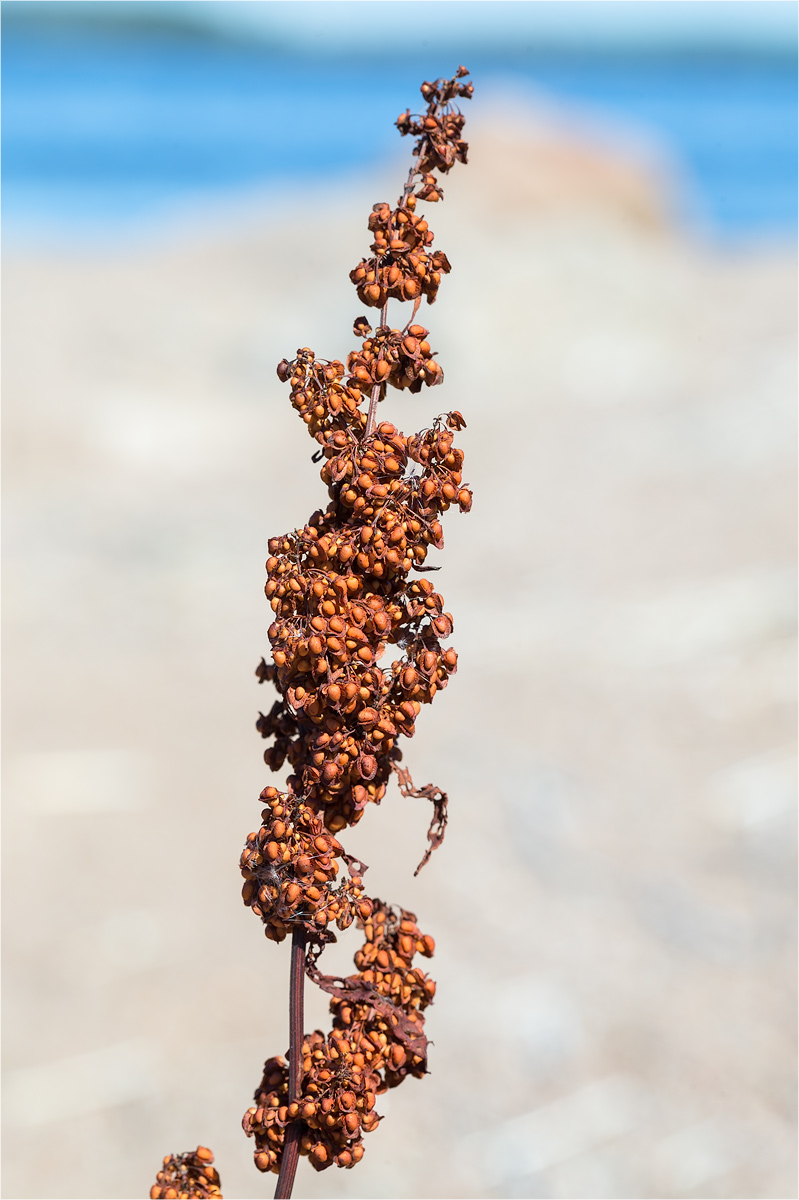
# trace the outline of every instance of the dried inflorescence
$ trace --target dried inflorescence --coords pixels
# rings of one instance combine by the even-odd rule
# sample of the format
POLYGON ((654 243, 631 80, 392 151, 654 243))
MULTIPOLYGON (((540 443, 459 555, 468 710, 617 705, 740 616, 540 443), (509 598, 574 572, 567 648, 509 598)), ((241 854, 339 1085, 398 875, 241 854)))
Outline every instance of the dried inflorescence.
POLYGON ((397 119, 397 126, 403 135, 410 134, 418 138, 414 154, 420 159, 414 173, 423 176, 423 191, 428 188, 437 188, 439 194, 434 197, 427 195, 419 198, 439 200, 443 194, 439 184, 429 172, 447 173, 457 160, 466 164, 468 146, 460 136, 466 119, 451 102, 458 98, 471 99, 474 85, 460 82, 469 72, 460 66, 453 79, 422 83, 421 92, 428 105, 425 115, 411 116, 409 109, 397 119))
POLYGON ((300 1152, 306 1154, 315 1169, 322 1170, 331 1165, 351 1168, 363 1155, 362 1134, 375 1129, 380 1119, 373 1111, 378 1084, 378 1077, 366 1068, 364 1056, 358 1052, 354 1041, 336 1032, 325 1035, 318 1029, 304 1039, 302 1047, 302 1082, 300 1100, 288 1103, 288 1064, 280 1057, 267 1060, 261 1085, 255 1094, 255 1105, 244 1114, 243 1127, 248 1136, 255 1136, 255 1164, 262 1171, 279 1171, 285 1144, 286 1127, 294 1121, 301 1121, 300 1152))
POLYGON ((359 298, 366 306, 382 308, 388 299, 415 301, 425 296, 430 304, 435 301, 442 275, 450 272, 451 266, 443 251, 430 251, 433 235, 426 220, 415 213, 416 196, 410 195, 393 210, 387 203, 375 204, 367 226, 375 234, 371 247, 374 257, 363 260, 349 273, 359 298))
POLYGON ((313 935, 320 936, 329 924, 335 923, 340 930, 346 929, 357 916, 365 920, 372 912, 372 901, 363 893, 363 883, 352 858, 345 854, 339 841, 324 830, 322 822, 310 806, 300 801, 296 795, 268 787, 260 795, 267 805, 262 811, 262 825, 258 831, 250 834, 241 857, 241 868, 245 881, 242 891, 244 902, 264 921, 266 937, 278 942, 283 940, 294 924, 302 923, 313 935), (349 876, 336 885, 340 858, 349 866, 349 876))
POLYGON ((262 736, 276 739, 264 756, 269 767, 278 771, 287 759, 294 769, 287 786, 322 815, 326 827, 334 833, 359 820, 367 803, 381 801, 393 763, 399 760, 398 737, 412 737, 421 705, 431 702, 457 668, 457 652, 442 646, 454 624, 428 579, 407 580, 409 571, 425 562, 429 548, 444 544, 439 516, 455 502, 465 512, 471 505, 471 492, 462 485, 462 452, 453 446, 453 430, 465 424, 459 413, 437 419, 430 430, 406 437, 387 421, 359 442, 340 431, 324 447, 326 461, 321 473, 333 498, 324 512, 317 512, 303 529, 269 541, 266 593, 276 616, 269 630, 274 664, 260 664, 258 678, 274 682, 281 697, 257 723, 262 736), (387 670, 377 665, 390 644, 403 651, 387 670), (418 463, 419 471, 408 473, 409 463, 418 463))
POLYGON ((222 1200, 218 1171, 213 1167, 214 1155, 208 1148, 199 1145, 196 1150, 165 1157, 162 1168, 158 1171, 156 1181, 149 1193, 151 1200, 198 1200, 208 1198, 222 1200))
POLYGON ((433 303, 450 264, 417 206, 444 196, 439 176, 466 159, 462 115, 453 101, 472 96, 464 67, 452 78, 422 85, 426 113, 399 117, 398 129, 415 137, 414 162, 398 204, 377 203, 370 214, 371 251, 349 275, 364 306, 382 310, 374 326, 362 315, 353 324, 359 344, 343 361, 322 359, 306 346, 277 366, 278 377, 290 386, 290 399, 315 442, 329 501, 300 528, 270 540, 265 592, 275 617, 268 631, 272 661, 260 660, 258 681, 273 683, 279 697, 256 726, 269 745, 263 757, 273 772, 289 767, 284 789, 264 788, 261 827, 249 835, 241 859, 244 902, 259 916, 270 939, 308 948, 304 969, 332 997, 333 1031, 300 1036, 299 1016, 288 1059, 271 1057, 242 1124, 254 1141, 257 1168, 278 1172, 291 1144, 317 1168, 353 1166, 363 1156, 363 1135, 377 1127, 376 1096, 410 1076, 422 1077, 428 1065, 423 1013, 435 994, 435 984, 413 960, 433 953, 433 939, 419 931, 414 914, 369 898, 363 891, 363 865, 347 855, 336 835, 361 819, 367 806, 381 802, 393 771, 404 795, 424 796, 435 806, 423 864, 444 836, 447 795, 431 785, 417 791, 401 764, 400 738, 413 736, 420 711, 445 687, 457 668, 457 652, 445 646, 454 621, 424 570, 429 551, 443 547, 442 515, 452 506, 468 512, 473 498, 463 479, 463 453, 453 442, 466 423, 458 411, 445 412, 419 433, 406 434, 375 414, 389 387, 414 393, 444 380, 426 327, 415 322, 421 300, 433 303), (323 975, 316 964, 323 945, 355 921, 365 940, 355 957, 356 973, 343 979, 323 975), (387 323, 388 300, 413 302, 410 318, 400 329, 387 323))
POLYGON ((469 73, 461 67, 453 79, 423 84, 421 89, 428 106, 425 114, 413 117, 408 110, 397 119, 397 126, 402 134, 418 137, 413 154, 417 159, 398 205, 393 209, 385 202, 374 206, 367 225, 374 235, 371 258, 364 258, 349 275, 363 304, 382 309, 389 299, 419 302, 425 296, 430 304, 435 301, 442 275, 451 272, 450 264, 444 252, 429 250, 434 238, 426 219, 416 213, 417 200, 437 201, 443 197, 443 189, 433 173, 447 174, 456 161, 466 163, 468 146, 460 137, 465 119, 452 101, 459 98, 471 98, 474 86, 460 82, 469 73))
MULTIPOLYGON (((422 705, 431 703, 457 669, 457 653, 443 644, 453 631, 453 619, 429 579, 408 577, 424 571, 429 549, 443 547, 442 516, 452 505, 469 512, 473 496, 463 481, 463 454, 453 436, 467 424, 457 410, 443 413, 421 432, 407 435, 375 414, 389 387, 414 393, 443 382, 443 371, 416 314, 424 297, 432 305, 450 264, 417 206, 443 198, 440 176, 467 159, 463 116, 453 101, 473 95, 461 66, 452 79, 422 84, 425 114, 403 113, 396 122, 401 134, 415 136, 414 162, 397 205, 375 204, 370 215, 371 251, 349 274, 363 305, 382 310, 375 328, 361 315, 352 328, 361 344, 342 361, 321 359, 307 346, 277 366, 278 378, 290 385, 290 399, 314 439, 329 500, 301 529, 270 539, 265 592, 275 617, 268 631, 272 661, 261 660, 256 675, 275 686, 279 698, 256 723, 261 736, 272 741, 263 758, 273 772, 290 765, 284 789, 265 787, 260 828, 249 834, 240 861, 243 901, 261 919, 267 937, 279 943, 292 934, 290 1058, 270 1057, 242 1124, 255 1141, 254 1162, 260 1171, 281 1171, 277 1195, 290 1196, 298 1149, 316 1169, 351 1167, 364 1156, 363 1135, 377 1128, 376 1097, 411 1076, 423 1077, 428 1065, 423 1013, 433 999, 436 984, 412 960, 433 955, 434 939, 420 932, 414 914, 366 896, 363 885, 364 864, 347 854, 335 834, 360 820, 368 804, 381 802, 392 770, 403 795, 424 797, 434 804, 427 849, 416 873, 442 841, 447 821, 447 796, 432 784, 417 790, 403 766, 399 738, 412 737, 422 705), (344 978, 322 975, 316 962, 324 946, 355 921, 365 939, 355 958, 356 973, 344 978), (332 1031, 301 1035, 302 968, 331 997, 332 1031), (388 300, 413 302, 411 317, 401 329, 387 324, 388 300), (391 665, 379 665, 391 646, 391 665)), ((195 1152, 165 1158, 150 1198, 222 1197, 211 1151, 200 1145, 195 1152)))
POLYGON ((431 958, 435 948, 433 937, 420 933, 414 914, 404 910, 398 912, 376 900, 372 916, 364 924, 365 944, 354 956, 359 975, 348 978, 342 987, 325 978, 316 980, 326 989, 335 992, 330 1006, 335 1026, 357 1037, 359 1048, 373 1068, 382 1072, 382 1085, 377 1091, 396 1086, 410 1074, 421 1078, 426 1070, 427 1040, 424 1034, 424 1009, 432 1002, 436 989, 434 981, 412 962, 416 953, 431 958))
POLYGON ((289 1064, 283 1056, 266 1061, 261 1082, 243 1119, 244 1132, 256 1139, 255 1164, 262 1171, 279 1171, 285 1144, 287 1126, 300 1122, 300 1150, 318 1171, 330 1166, 351 1167, 363 1157, 363 1135, 377 1128, 380 1118, 375 1111, 376 1097, 411 1075, 421 1077, 426 1071, 426 1046, 423 1012, 434 996, 436 986, 420 968, 412 965, 415 953, 430 957, 434 950, 433 938, 420 932, 414 914, 374 902, 374 913, 362 924, 366 942, 354 957, 358 972, 341 980, 323 975, 311 964, 311 977, 334 996, 330 1003, 334 1029, 327 1035, 317 1030, 303 1040, 300 1094, 296 1101, 289 1101, 289 1064))

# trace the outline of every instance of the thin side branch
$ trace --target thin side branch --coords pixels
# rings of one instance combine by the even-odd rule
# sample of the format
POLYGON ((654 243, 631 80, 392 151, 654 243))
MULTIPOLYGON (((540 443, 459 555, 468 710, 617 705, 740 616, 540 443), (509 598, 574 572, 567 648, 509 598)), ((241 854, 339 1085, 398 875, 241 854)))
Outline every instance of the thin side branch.
MULTIPOLYGON (((366 425, 364 434, 364 438, 369 437, 374 431, 376 423, 377 406, 380 398, 381 389, 385 387, 380 383, 376 383, 373 387, 371 393, 366 425)), ((380 322, 381 326, 386 325, 388 301, 382 306, 380 322)))
MULTIPOLYGON (((374 431, 376 424, 377 407, 380 397, 381 390, 385 390, 385 384, 378 383, 373 386, 371 393, 366 425, 363 438, 368 438, 374 431)), ((414 162, 411 167, 399 203, 404 205, 412 191, 418 164, 414 162)), ((386 301, 381 310, 380 325, 385 327, 387 320, 387 310, 388 302, 386 301)), ((415 299, 412 316, 408 324, 412 322, 416 315, 422 299, 421 295, 415 299)))

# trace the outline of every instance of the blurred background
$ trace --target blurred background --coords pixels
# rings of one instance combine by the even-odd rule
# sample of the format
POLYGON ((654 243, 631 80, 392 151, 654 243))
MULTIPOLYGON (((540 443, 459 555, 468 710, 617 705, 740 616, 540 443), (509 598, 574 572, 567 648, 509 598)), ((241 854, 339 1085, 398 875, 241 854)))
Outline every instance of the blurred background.
MULTIPOLYGON (((216 1152, 226 1197, 271 1196, 275 1178, 258 1176, 239 1124, 266 1058, 287 1048, 287 949, 273 947, 241 902, 238 857, 268 779, 253 721, 273 700, 254 680, 270 617, 262 591, 267 537, 300 526, 325 497, 307 436, 273 370, 300 345, 344 359, 360 307, 346 275, 367 249, 370 205, 398 195, 411 151, 392 126, 400 110, 420 107, 418 84, 467 64, 476 86, 466 117, 471 160, 451 173, 430 223, 454 266, 435 309, 420 312, 447 376, 441 392, 388 397, 384 412, 407 432, 453 406, 465 412, 466 477, 476 495, 469 517, 450 514, 437 584, 454 616, 460 671, 405 751, 416 783, 436 782, 451 794, 448 839, 415 881, 430 813, 395 790, 350 833, 346 846, 370 864, 369 891, 413 910, 437 942, 430 1075, 380 1099, 386 1117, 354 1172, 299 1170, 297 1197, 776 1197, 795 1196, 795 767, 796 7, 792 3, 300 2, 8 2, 2 3, 4 314, 4 1196, 144 1197, 164 1155, 208 1143, 216 1152)), ((328 971, 346 971, 359 938, 352 931, 325 955, 328 971)), ((309 985, 306 1026, 326 1025, 326 1000, 309 985)))

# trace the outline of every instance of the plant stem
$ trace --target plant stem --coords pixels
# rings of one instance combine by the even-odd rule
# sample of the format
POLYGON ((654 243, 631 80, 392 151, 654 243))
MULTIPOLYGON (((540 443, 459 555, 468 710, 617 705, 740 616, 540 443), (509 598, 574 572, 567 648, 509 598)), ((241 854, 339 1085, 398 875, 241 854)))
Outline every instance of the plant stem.
MULTIPOLYGON (((294 927, 292 935, 290 974, 290 1009, 289 1014, 290 1034, 289 1057, 289 1104, 299 1101, 301 1092, 302 1062, 302 1048, 304 1032, 304 987, 306 931, 299 925, 294 927)), ((298 1162, 302 1123, 298 1120, 287 1126, 284 1150, 274 1200, 290 1200, 298 1162)))
MULTIPOLYGON (((371 394, 366 426, 364 434, 364 438, 369 437, 374 430, 376 423, 376 413, 382 385, 378 383, 373 386, 371 394)), ((380 322, 381 326, 386 325, 387 315, 387 309, 388 301, 382 306, 380 322)))
MULTIPOLYGON (((379 401, 381 389, 385 386, 377 382, 373 387, 371 393, 366 425, 363 438, 368 438, 374 431, 376 424, 377 405, 379 401)), ((412 190, 418 164, 414 162, 411 166, 403 192, 399 202, 400 206, 404 205, 412 190)), ((380 320, 380 325, 385 327, 387 319, 387 299, 382 308, 380 320)), ((415 316, 422 298, 418 296, 415 302, 411 321, 415 316)))

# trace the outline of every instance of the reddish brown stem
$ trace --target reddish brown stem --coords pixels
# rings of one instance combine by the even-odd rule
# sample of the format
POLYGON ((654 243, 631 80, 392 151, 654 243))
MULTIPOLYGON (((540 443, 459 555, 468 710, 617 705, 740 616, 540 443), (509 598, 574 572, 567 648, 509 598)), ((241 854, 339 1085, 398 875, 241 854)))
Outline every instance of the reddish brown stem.
MULTIPOLYGON (((369 437, 374 431, 376 424, 377 405, 379 401, 382 384, 378 383, 373 386, 371 393, 366 425, 363 438, 369 437)), ((411 166, 403 192, 399 202, 400 206, 404 205, 412 191, 414 179, 417 172, 417 164, 415 163, 411 166)), ((387 300, 382 308, 380 322, 381 326, 385 326, 387 319, 387 300)), ((415 316, 422 298, 418 297, 415 302, 411 321, 415 316)))
POLYGON ((405 204, 413 188, 414 179, 418 168, 418 163, 413 163, 411 167, 399 202, 400 206, 405 204))
POLYGON ((420 294, 414 301, 414 305, 412 313, 404 329, 407 330, 415 319, 423 297, 420 294))
MULTIPOLYGON (((371 435, 374 430, 376 423, 377 406, 382 385, 378 383, 374 385, 371 393, 366 426, 364 434, 365 438, 371 435)), ((387 302, 382 306, 380 322, 381 326, 386 325, 387 315, 387 302)))
POLYGON ((298 1162, 301 1131, 299 1122, 293 1122, 286 1130, 285 1141, 279 1176, 275 1193, 275 1200, 290 1200, 298 1162))
MULTIPOLYGON (((306 932, 302 926, 295 926, 292 936, 290 971, 290 1009, 289 1014, 290 1034, 289 1057, 289 1103, 299 1102, 301 1093, 302 1063, 302 1048, 304 1032, 304 989, 306 932)), ((302 1123, 296 1121, 287 1127, 284 1150, 274 1200, 290 1200, 298 1162, 302 1123)))

